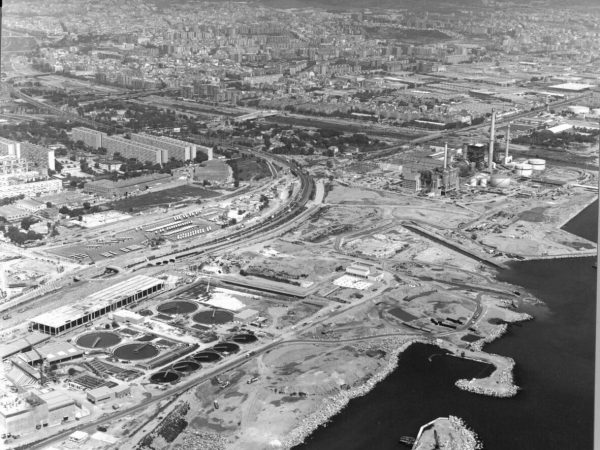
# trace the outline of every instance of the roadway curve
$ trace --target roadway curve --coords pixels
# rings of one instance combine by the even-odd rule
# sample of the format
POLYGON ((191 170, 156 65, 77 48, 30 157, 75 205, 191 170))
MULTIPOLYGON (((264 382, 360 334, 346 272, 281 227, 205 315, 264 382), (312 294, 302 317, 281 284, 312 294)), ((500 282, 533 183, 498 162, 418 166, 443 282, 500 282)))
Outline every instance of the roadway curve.
MULTIPOLYGON (((288 207, 283 209, 266 220, 217 239, 188 247, 183 250, 178 250, 157 256, 153 260, 160 261, 172 259, 179 259, 193 257, 210 252, 218 251, 226 247, 238 244, 251 238, 259 238, 269 232, 276 232, 305 218, 313 212, 305 209, 315 189, 314 179, 296 163, 285 158, 253 150, 244 150, 247 152, 264 159, 274 161, 280 165, 287 167, 300 179, 301 185, 300 191, 291 200, 288 207)), ((146 262, 138 262, 125 267, 138 269, 146 265, 146 262)))

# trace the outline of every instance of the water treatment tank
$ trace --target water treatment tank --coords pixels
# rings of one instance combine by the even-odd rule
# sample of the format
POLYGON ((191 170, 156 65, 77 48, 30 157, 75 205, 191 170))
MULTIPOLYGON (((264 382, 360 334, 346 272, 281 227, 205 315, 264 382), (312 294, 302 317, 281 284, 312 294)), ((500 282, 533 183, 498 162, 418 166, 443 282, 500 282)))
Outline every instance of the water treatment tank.
POLYGON ((540 172, 546 169, 546 161, 543 159, 529 159, 528 162, 532 167, 532 170, 536 172, 540 172))
POLYGON ((517 163, 519 164, 515 164, 515 172, 518 176, 525 177, 531 177, 533 172, 533 168, 531 164, 525 163, 517 163))
POLYGON ((491 186, 501 188, 508 188, 510 185, 511 179, 509 176, 505 175, 497 174, 495 174, 491 176, 490 183, 491 186))

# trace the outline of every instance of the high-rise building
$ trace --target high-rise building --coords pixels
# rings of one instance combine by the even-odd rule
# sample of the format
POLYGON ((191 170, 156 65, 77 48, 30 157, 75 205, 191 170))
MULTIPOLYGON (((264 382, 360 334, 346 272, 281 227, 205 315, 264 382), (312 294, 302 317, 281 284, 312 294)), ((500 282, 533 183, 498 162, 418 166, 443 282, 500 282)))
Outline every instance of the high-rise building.
POLYGON ((196 155, 196 145, 179 140, 166 137, 149 135, 144 133, 138 134, 131 134, 131 140, 137 142, 167 150, 169 158, 174 158, 177 160, 186 161, 195 159, 196 155))
POLYGON ((29 167, 39 171, 42 175, 48 172, 46 171, 54 167, 55 162, 54 150, 38 145, 27 142, 21 143, 21 148, 20 152, 21 158, 25 159, 29 163, 29 167))
POLYGON ((20 146, 19 142, 14 141, 0 137, 0 156, 14 156, 21 159, 20 151, 21 152, 20 146))
POLYGON ((118 136, 105 136, 102 140, 102 146, 106 148, 109 156, 114 156, 115 153, 119 153, 122 157, 129 158, 134 158, 141 162, 148 162, 162 164, 168 161, 168 151, 155 147, 137 142, 118 136))
POLYGON ((81 140, 87 146, 92 148, 97 149, 102 146, 102 136, 106 134, 95 130, 83 127, 77 127, 72 129, 72 140, 76 142, 81 140))

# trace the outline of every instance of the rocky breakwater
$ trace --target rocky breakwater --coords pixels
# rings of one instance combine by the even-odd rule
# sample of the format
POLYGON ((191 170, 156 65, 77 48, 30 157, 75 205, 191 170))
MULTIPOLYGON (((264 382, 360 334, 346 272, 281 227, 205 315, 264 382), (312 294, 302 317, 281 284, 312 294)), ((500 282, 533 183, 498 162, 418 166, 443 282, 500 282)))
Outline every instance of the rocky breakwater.
MULTIPOLYGON (((484 395, 499 397, 512 397, 518 392, 518 388, 513 381, 513 370, 515 363, 512 358, 484 352, 480 350, 473 350, 461 348, 450 342, 439 339, 436 340, 435 344, 442 348, 451 352, 454 356, 472 360, 488 364, 494 366, 495 370, 487 377, 483 378, 474 378, 470 380, 462 379, 456 381, 455 385, 459 388, 467 391, 484 395)), ((505 331, 505 325, 497 328, 505 331)))
POLYGON ((398 355, 405 350, 412 344, 418 342, 431 344, 431 341, 424 339, 414 339, 408 340, 400 338, 389 338, 384 341, 377 344, 377 348, 386 352, 386 361, 379 371, 378 371, 364 383, 346 390, 341 390, 333 396, 324 398, 318 409, 303 419, 295 429, 282 440, 281 444, 281 448, 288 449, 300 444, 321 425, 325 425, 331 418, 342 410, 353 398, 365 395, 373 389, 377 383, 384 379, 397 368, 398 362, 398 355))
POLYGON ((450 416, 447 418, 439 418, 421 427, 419 434, 411 450, 429 450, 433 448, 437 448, 441 450, 478 450, 483 448, 482 444, 479 440, 474 432, 468 428, 462 419, 454 416, 450 416))

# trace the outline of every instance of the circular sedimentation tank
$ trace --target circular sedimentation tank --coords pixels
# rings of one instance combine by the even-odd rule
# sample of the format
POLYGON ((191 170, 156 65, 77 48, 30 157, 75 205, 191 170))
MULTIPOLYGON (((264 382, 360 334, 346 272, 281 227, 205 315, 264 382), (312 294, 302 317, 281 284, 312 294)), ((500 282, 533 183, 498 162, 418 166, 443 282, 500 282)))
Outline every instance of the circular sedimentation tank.
POLYGON ((192 372, 199 369, 201 366, 198 362, 194 361, 184 360, 173 364, 172 368, 177 371, 186 373, 188 372, 192 372))
POLYGON ((511 179, 509 176, 505 175, 495 174, 496 175, 492 175, 490 181, 490 185, 494 187, 506 188, 510 186, 511 179))
POLYGON ((227 323, 233 321, 233 315, 231 312, 222 310, 215 309, 213 310, 209 310, 201 311, 195 314, 192 319, 194 322, 202 324, 214 325, 227 323))
POLYGON ((133 343, 131 344, 126 344, 118 347, 113 351, 113 355, 117 358, 123 360, 140 360, 152 358, 158 355, 159 351, 154 345, 147 343, 133 343))
POLYGON ((202 351, 192 355, 193 359, 198 362, 214 362, 220 359, 221 359, 221 355, 219 353, 212 351, 202 351))
POLYGON ((110 331, 99 331, 93 332, 86 333, 82 335, 76 339, 76 344, 81 347, 92 349, 99 349, 112 347, 120 343, 122 339, 118 334, 110 331))
POLYGON ((157 372, 150 376, 150 381, 153 383, 169 383, 177 381, 181 378, 179 374, 173 370, 167 370, 165 371, 157 372))
POLYGON ((144 335, 136 339, 136 341, 145 342, 147 342, 152 341, 152 340, 157 338, 157 335, 151 334, 144 334, 144 335))
POLYGON ((247 333, 241 333, 243 334, 238 334, 233 336, 232 340, 237 343, 243 344, 247 344, 252 343, 257 341, 257 337, 253 334, 247 333))
POLYGON ((170 315, 183 314, 188 314, 193 312, 198 309, 198 305, 194 303, 189 301, 184 301, 177 300, 173 301, 164 302, 157 307, 157 311, 161 313, 170 315))
POLYGON ((222 354, 227 353, 229 354, 238 352, 240 349, 239 345, 229 342, 221 342, 212 347, 210 350, 212 350, 222 354))

